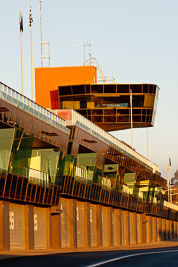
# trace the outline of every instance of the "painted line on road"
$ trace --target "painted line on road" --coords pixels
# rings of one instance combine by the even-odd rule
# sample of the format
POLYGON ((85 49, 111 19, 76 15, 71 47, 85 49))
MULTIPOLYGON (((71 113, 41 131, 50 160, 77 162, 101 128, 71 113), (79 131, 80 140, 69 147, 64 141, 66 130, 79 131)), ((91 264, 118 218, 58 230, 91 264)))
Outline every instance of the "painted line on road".
POLYGON ((101 262, 85 266, 88 267, 94 267, 109 263, 120 260, 127 258, 133 257, 136 256, 138 256, 152 254, 158 254, 165 253, 178 252, 178 250, 170 250, 166 251, 163 251, 151 252, 137 253, 124 256, 119 257, 104 261, 101 261, 101 262))

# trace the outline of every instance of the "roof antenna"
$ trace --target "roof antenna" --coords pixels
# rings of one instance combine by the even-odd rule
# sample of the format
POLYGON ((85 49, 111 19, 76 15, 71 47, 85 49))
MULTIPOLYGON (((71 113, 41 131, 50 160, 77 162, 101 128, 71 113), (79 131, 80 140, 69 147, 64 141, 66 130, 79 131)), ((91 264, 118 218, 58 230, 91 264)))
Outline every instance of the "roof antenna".
POLYGON ((42 57, 43 59, 42 51, 43 53, 42 48, 42 0, 38 1, 40 2, 40 30, 41 42, 40 41, 41 48, 41 67, 43 67, 43 62, 42 57))
POLYGON ((38 1, 40 2, 40 32, 41 40, 40 44, 41 48, 41 67, 43 67, 43 60, 48 60, 48 64, 50 68, 50 43, 48 42, 43 42, 42 37, 42 0, 38 1), (43 56, 43 46, 45 50, 45 53, 47 53, 47 55, 43 56))

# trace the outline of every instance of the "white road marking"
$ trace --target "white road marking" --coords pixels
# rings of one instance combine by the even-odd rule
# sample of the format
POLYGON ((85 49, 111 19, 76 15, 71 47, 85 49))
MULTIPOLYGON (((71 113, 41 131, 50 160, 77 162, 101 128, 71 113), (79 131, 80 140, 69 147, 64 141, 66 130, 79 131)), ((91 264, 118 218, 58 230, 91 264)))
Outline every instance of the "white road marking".
POLYGON ((127 258, 133 257, 136 256, 138 256, 152 254, 158 254, 165 253, 178 252, 178 250, 168 250, 170 251, 165 251, 149 252, 140 253, 132 254, 128 255, 115 258, 108 260, 93 264, 85 266, 88 267, 94 267, 98 266, 112 262, 120 260, 127 258))

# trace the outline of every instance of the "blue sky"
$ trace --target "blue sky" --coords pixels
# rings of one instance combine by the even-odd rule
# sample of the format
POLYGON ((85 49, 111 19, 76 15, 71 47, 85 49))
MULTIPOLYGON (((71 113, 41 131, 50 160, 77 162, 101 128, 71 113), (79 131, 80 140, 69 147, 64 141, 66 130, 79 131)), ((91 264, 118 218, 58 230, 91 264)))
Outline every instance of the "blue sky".
MULTIPOLYGON (((163 177, 167 178, 167 163, 169 156, 172 161, 172 177, 178 166, 178 45, 178 0, 172 0, 53 0, 42 0, 43 37, 43 41, 50 42, 51 60, 51 66, 65 66, 78 65, 83 63, 83 57, 82 46, 76 43, 85 41, 91 43, 92 56, 97 58, 106 76, 114 76, 118 83, 152 83, 157 84, 160 88, 160 93, 155 124, 154 128, 149 128, 149 140, 150 160, 158 164, 163 177)), ((21 90, 20 40, 19 21, 20 5, 22 8, 24 23, 23 41, 24 61, 24 81, 25 95, 31 97, 30 29, 28 20, 29 12, 30 0, 0 0, 1 15, 0 18, 0 34, 1 38, 0 53, 0 81, 19 91, 21 90)), ((32 0, 33 10, 33 33, 34 67, 40 67, 40 22, 39 1, 32 0)), ((146 138, 146 129, 134 129, 133 134, 133 138, 134 146, 138 152, 146 156, 147 139, 146 138)), ((113 134, 122 140, 124 140, 130 144, 130 131, 121 131, 113 134)))

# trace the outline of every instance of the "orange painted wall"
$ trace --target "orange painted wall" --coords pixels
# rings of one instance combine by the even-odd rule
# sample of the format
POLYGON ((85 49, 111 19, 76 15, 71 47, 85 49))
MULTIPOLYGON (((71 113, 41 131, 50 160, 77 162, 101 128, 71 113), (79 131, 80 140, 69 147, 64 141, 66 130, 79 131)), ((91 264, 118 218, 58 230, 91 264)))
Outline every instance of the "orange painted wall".
POLYGON ((93 66, 77 66, 73 67, 54 67, 36 68, 35 71, 35 90, 36 102, 42 106, 46 108, 51 108, 51 104, 50 91, 57 90, 59 85, 60 86, 70 85, 85 84, 96 83, 96 68, 93 66))

